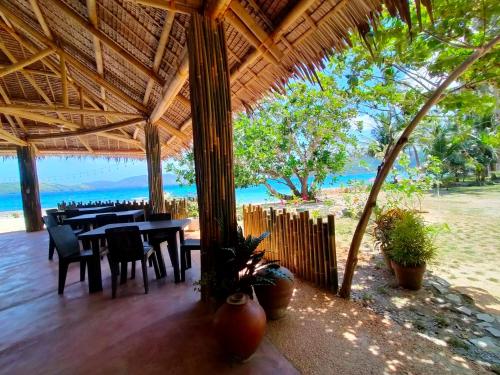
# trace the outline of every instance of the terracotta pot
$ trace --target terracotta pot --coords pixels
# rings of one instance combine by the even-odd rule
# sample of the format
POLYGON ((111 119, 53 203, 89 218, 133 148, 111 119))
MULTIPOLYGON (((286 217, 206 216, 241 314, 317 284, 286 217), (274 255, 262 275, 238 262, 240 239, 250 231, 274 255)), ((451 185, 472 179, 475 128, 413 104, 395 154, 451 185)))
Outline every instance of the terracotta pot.
POLYGON ((407 289, 414 290, 419 290, 422 285, 423 276, 426 269, 426 264, 424 263, 423 265, 415 267, 405 267, 393 261, 391 261, 392 266, 395 272, 396 278, 400 286, 407 289))
POLYGON ((275 271, 269 271, 257 272, 262 276, 273 278, 275 281, 275 285, 255 285, 254 290, 259 302, 266 313, 267 319, 274 320, 282 318, 285 314, 293 293, 293 275, 286 267, 281 267, 275 271), (279 274, 283 274, 283 276, 279 276, 279 274))
POLYGON ((220 307, 217 311, 214 318, 214 325, 216 336, 224 351, 234 358, 242 361, 248 359, 257 349, 264 336, 266 325, 266 316, 264 311, 258 303, 250 299, 246 294, 241 293, 237 293, 228 297, 225 304, 220 307))
POLYGON ((388 254, 384 251, 382 251, 382 254, 384 258, 384 260, 388 269, 393 276, 395 273, 395 272, 392 266, 392 262, 388 254))

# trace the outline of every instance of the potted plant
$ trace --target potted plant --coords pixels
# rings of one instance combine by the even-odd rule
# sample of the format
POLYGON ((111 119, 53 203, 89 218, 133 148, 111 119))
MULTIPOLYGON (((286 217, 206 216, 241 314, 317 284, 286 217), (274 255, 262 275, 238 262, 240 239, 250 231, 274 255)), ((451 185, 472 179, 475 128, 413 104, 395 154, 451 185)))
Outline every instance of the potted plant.
POLYGON ((267 267, 257 271, 257 275, 267 280, 272 280, 272 283, 258 283, 254 285, 254 290, 259 302, 266 313, 267 319, 275 320, 283 317, 290 302, 293 292, 293 275, 287 268, 283 267, 276 263, 273 263, 267 267))
POLYGON ((422 217, 415 212, 411 211, 404 211, 401 217, 395 221, 393 228, 389 231, 389 247, 387 250, 399 285, 405 288, 413 290, 417 290, 421 288, 424 273, 426 268, 426 264, 434 258, 436 254, 436 248, 434 244, 435 228, 425 224, 422 217))
POLYGON ((245 238, 241 227, 239 227, 235 246, 231 248, 222 248, 217 251, 217 262, 215 290, 218 299, 225 298, 225 302, 217 311, 214 318, 214 327, 217 338, 226 353, 237 360, 246 360, 256 351, 265 333, 266 315, 261 306, 253 300, 253 292, 252 287, 257 284, 272 284, 273 280, 257 273, 257 269, 266 269, 277 262, 262 263, 265 251, 256 250, 259 245, 269 234, 267 232, 258 237, 249 236, 245 238))
POLYGON ((388 252, 390 245, 390 234, 396 222, 401 219, 406 210, 398 208, 391 208, 389 209, 376 211, 375 216, 373 231, 373 235, 375 239, 375 243, 380 249, 385 261, 386 265, 392 274, 394 274, 394 271, 392 267, 390 258, 388 252))

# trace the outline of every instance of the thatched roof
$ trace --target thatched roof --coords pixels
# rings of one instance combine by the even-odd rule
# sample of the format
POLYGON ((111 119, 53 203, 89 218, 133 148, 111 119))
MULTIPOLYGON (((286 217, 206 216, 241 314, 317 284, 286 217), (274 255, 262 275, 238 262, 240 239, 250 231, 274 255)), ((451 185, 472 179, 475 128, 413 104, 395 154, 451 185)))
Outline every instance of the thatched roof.
MULTIPOLYGON (((409 21, 408 0, 322 0, 312 1, 262 0, 204 1, 130 0, 1 0, 0 5, 0 154, 15 154, 15 145, 23 145, 26 141, 35 143, 39 155, 101 155, 115 157, 144 157, 144 120, 149 118, 161 128, 162 156, 175 154, 191 143, 191 131, 187 52, 185 31, 190 21, 190 13, 204 9, 225 18, 231 82, 233 110, 237 110, 251 105, 270 89, 279 89, 291 75, 309 77, 326 56, 349 46, 349 33, 356 31, 366 32, 380 13, 384 3, 392 14, 409 21)), ((422 0, 423 5, 429 5, 430 0, 422 0)))

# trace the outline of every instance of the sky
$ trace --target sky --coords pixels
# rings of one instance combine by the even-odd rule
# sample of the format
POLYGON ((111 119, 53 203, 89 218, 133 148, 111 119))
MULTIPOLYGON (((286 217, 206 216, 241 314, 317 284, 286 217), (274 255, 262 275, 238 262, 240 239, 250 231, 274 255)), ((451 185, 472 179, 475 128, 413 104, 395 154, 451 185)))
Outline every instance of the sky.
MULTIPOLYGON (((147 174, 147 166, 145 160, 110 160, 106 158, 73 158, 51 157, 45 157, 37 160, 37 168, 39 181, 49 183, 72 185, 88 182, 101 180, 116 181, 128 177, 147 174)), ((5 158, 0 160, 0 183, 19 181, 19 174, 17 158, 5 158)))

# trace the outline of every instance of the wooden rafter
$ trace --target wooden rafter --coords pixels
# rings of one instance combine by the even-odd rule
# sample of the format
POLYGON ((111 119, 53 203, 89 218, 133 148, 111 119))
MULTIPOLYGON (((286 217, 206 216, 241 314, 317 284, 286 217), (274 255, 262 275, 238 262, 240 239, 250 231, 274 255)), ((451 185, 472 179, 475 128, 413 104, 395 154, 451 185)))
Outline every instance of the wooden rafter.
POLYGON ((190 2, 182 1, 160 0, 127 0, 134 3, 166 10, 168 11, 189 14, 196 12, 201 8, 201 2, 197 1, 188 1, 190 2))
MULTIPOLYGON (((103 77, 104 75, 104 63, 102 53, 102 47, 99 38, 93 35, 94 50, 96 63, 96 68, 98 73, 103 77)), ((98 22, 96 2, 95 0, 86 0, 88 17, 92 25, 98 30, 98 22)), ((104 101, 106 99, 106 95, 104 87, 100 87, 101 91, 101 97, 104 101)))
MULTIPOLYGON (((0 138, 5 140, 11 143, 22 146, 26 146, 27 144, 27 142, 17 137, 9 132, 5 130, 0 127, 0 138)), ((1 123, 0 125, 1 127, 1 123)))
POLYGON ((12 12, 5 5, 0 2, 0 11, 9 18, 10 21, 15 24, 26 33, 30 35, 49 47, 54 48, 59 55, 64 55, 68 63, 72 65, 77 69, 100 85, 105 87, 109 91, 113 92, 116 96, 128 104, 142 112, 147 112, 147 108, 143 104, 132 98, 117 87, 98 75, 98 74, 87 67, 77 59, 63 50, 63 49, 57 46, 57 44, 33 28, 12 12))
POLYGON ((156 81, 160 84, 164 84, 164 81, 151 69, 147 67, 133 56, 131 54, 105 34, 100 31, 90 23, 85 20, 69 7, 59 0, 51 0, 66 16, 70 18, 86 31, 90 33, 111 49, 122 58, 146 76, 156 81))
MULTIPOLYGON (((160 37, 157 49, 154 58, 153 66, 153 70, 157 73, 159 69, 168 41, 170 33, 173 23, 175 16, 175 12, 169 12, 166 17, 160 37)), ((153 79, 149 79, 144 96, 143 100, 143 104, 147 105, 154 83, 153 79)))
POLYGON ((242 4, 237 1, 232 1, 230 4, 230 8, 239 19, 246 25, 247 29, 240 30, 245 31, 245 35, 248 35, 247 30, 256 37, 259 43, 257 47, 265 57, 268 50, 274 58, 275 62, 279 62, 283 56, 283 53, 278 49, 276 45, 267 33, 256 21, 248 12, 242 4))
POLYGON ((165 85, 162 91, 162 96, 151 113, 150 118, 151 122, 154 124, 160 119, 168 108, 173 102, 175 98, 180 91, 187 80, 189 74, 188 57, 186 53, 179 65, 178 69, 173 79, 169 83, 165 85))
POLYGON ((5 68, 0 71, 0 78, 9 74, 13 73, 42 59, 53 53, 56 49, 49 47, 33 55, 27 59, 20 61, 5 68))
POLYGON ((179 138, 184 142, 189 142, 190 139, 188 135, 179 130, 174 126, 170 124, 163 119, 160 118, 157 122, 156 124, 164 129, 170 134, 179 138))
POLYGON ((61 82, 62 88, 62 93, 63 103, 64 107, 68 107, 69 105, 68 89, 67 72, 66 67, 65 60, 64 56, 61 56, 60 59, 61 82))
POLYGON ((52 112, 61 113, 76 114, 94 116, 120 117, 129 119, 138 117, 138 113, 129 113, 113 111, 107 111, 92 109, 76 107, 75 106, 63 107, 55 105, 29 105, 11 104, 6 106, 0 106, 0 112, 11 109, 14 110, 35 111, 52 112))
POLYGON ((140 117, 124 121, 109 124, 98 127, 76 130, 77 131, 43 134, 36 134, 29 136, 28 141, 34 140, 51 139, 63 138, 76 137, 80 136, 106 132, 114 130, 128 126, 136 125, 144 123, 145 119, 140 117))
MULTIPOLYGON (((20 72, 25 72, 34 75, 40 75, 50 77, 57 78, 60 77, 56 74, 52 72, 34 69, 27 68, 23 68, 20 72)), ((0 69, 2 69, 7 67, 10 65, 0 64, 0 69)))
POLYGON ((50 38, 53 39, 52 33, 51 32, 40 8, 38 2, 38 0, 29 0, 32 9, 45 35, 50 38))
POLYGON ((2 113, 20 117, 34 121, 37 121, 51 125, 59 126, 63 126, 69 129, 76 129, 80 127, 76 124, 71 122, 63 119, 57 118, 52 117, 31 112, 18 109, 12 109, 7 107, 3 107, 2 113))

